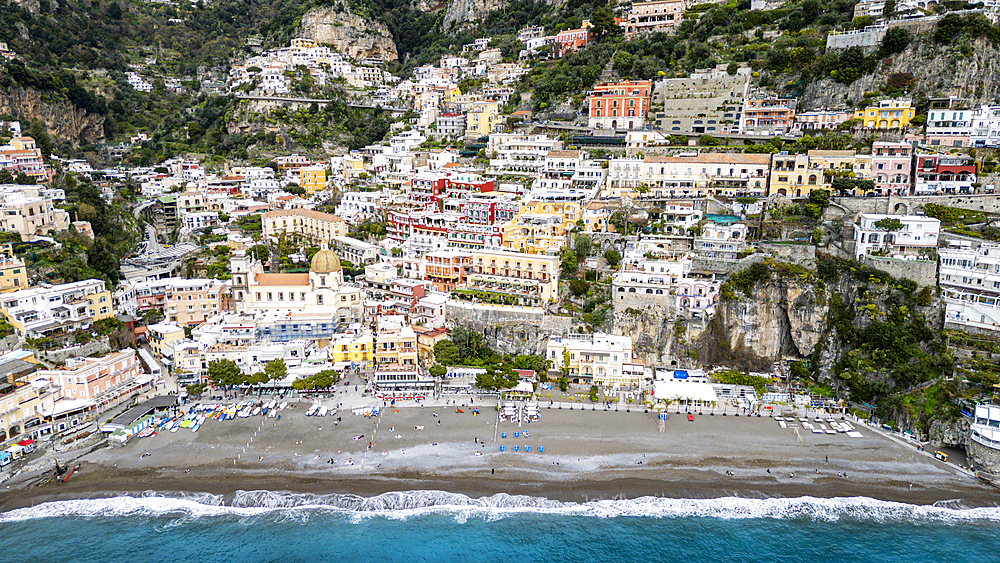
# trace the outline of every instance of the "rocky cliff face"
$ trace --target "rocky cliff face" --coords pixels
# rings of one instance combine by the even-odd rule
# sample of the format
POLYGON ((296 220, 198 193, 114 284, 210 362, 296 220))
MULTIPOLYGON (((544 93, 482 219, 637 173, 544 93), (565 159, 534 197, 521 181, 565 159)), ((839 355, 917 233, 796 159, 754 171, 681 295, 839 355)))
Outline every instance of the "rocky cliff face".
POLYGON ((841 107, 847 99, 855 101, 861 100, 866 92, 878 92, 886 83, 890 75, 897 73, 912 73, 915 83, 913 90, 923 92, 929 97, 945 97, 953 96, 971 100, 973 107, 982 103, 992 103, 996 93, 1000 88, 1000 51, 984 37, 973 42, 973 51, 971 57, 964 57, 955 47, 934 45, 928 36, 915 37, 906 50, 890 60, 889 64, 879 64, 875 72, 864 76, 848 86, 826 79, 812 82, 806 89, 802 97, 802 106, 806 108, 831 107, 841 107))
MULTIPOLYGON (((484 18, 491 12, 500 9, 503 5, 502 0, 449 0, 447 4, 447 9, 444 17, 443 26, 446 31, 451 25, 456 23, 460 24, 471 23, 484 18)), ((556 6, 562 4, 562 0, 545 0, 551 6, 556 6)), ((434 0, 421 0, 421 4, 427 3, 429 6, 437 4, 434 0)))
POLYGON ((333 44, 336 51, 358 60, 371 57, 391 61, 399 60, 392 34, 383 23, 374 21, 347 11, 339 11, 332 6, 310 10, 302 19, 302 36, 322 43, 333 44))
POLYGON ((443 23, 445 30, 455 23, 462 24, 484 18, 491 12, 500 8, 501 4, 501 0, 450 0, 448 4, 443 23))
POLYGON ((803 357, 810 355, 821 338, 826 327, 826 319, 829 308, 826 303, 826 291, 818 291, 814 285, 796 280, 782 279, 756 285, 750 298, 738 292, 736 299, 720 303, 717 308, 717 320, 733 347, 741 345, 758 356, 765 358, 775 358, 780 356, 803 357))
POLYGON ((0 89, 0 114, 11 114, 17 119, 36 119, 45 123, 48 133, 62 141, 66 141, 76 144, 86 144, 103 141, 105 137, 104 129, 105 116, 87 113, 67 101, 46 101, 40 91, 19 87, 8 89, 0 89))

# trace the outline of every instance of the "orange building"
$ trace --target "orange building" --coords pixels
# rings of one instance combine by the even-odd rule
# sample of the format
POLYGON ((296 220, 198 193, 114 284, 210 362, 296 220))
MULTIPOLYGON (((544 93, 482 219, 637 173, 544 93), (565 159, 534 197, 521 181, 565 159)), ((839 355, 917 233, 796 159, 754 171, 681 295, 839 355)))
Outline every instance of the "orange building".
POLYGON ((795 120, 795 110, 798 99, 779 98, 771 94, 758 94, 749 96, 745 101, 742 119, 741 133, 745 135, 772 135, 786 133, 791 131, 795 120))
POLYGON ((590 95, 589 127, 593 128, 616 129, 620 128, 631 129, 641 129, 644 125, 649 109, 652 81, 628 81, 599 84, 590 95))

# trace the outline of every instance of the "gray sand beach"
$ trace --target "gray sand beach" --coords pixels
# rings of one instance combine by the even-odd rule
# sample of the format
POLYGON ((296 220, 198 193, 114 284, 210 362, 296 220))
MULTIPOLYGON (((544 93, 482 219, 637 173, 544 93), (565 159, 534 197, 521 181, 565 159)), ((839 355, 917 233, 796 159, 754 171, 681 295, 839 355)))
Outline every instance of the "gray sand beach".
POLYGON ((478 417, 466 406, 458 413, 455 405, 389 407, 371 419, 342 408, 335 416, 305 417, 308 401, 282 411, 281 420, 261 417, 206 422, 197 433, 186 429, 131 440, 124 448, 102 448, 80 458, 81 470, 66 484, 30 487, 32 474, 17 477, 2 494, 3 510, 47 499, 147 491, 201 491, 227 495, 241 489, 372 495, 395 490, 438 489, 478 496, 504 492, 578 501, 651 495, 678 497, 753 496, 861 496, 917 503, 956 500, 972 505, 994 505, 1000 494, 953 465, 942 464, 926 453, 859 424, 863 438, 850 438, 843 434, 815 434, 803 429, 782 428, 768 417, 696 415, 691 423, 685 414, 671 414, 660 433, 655 414, 577 405, 574 410, 541 407, 541 421, 531 424, 497 423, 495 406, 482 406, 478 417))

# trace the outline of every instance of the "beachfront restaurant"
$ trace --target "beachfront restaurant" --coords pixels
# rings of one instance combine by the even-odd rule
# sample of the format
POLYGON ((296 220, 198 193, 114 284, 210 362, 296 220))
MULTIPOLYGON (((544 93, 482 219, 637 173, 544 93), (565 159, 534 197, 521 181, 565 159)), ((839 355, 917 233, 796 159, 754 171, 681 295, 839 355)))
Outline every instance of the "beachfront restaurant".
POLYGON ((376 395, 381 398, 410 399, 418 397, 422 398, 434 394, 436 383, 435 378, 424 375, 419 368, 414 369, 384 370, 376 371, 373 378, 376 395))
POLYGON ((711 408, 717 403, 718 397, 712 384, 674 379, 668 380, 655 380, 654 385, 654 397, 657 402, 665 402, 668 406, 675 405, 679 409, 684 406, 685 410, 691 409, 711 408))

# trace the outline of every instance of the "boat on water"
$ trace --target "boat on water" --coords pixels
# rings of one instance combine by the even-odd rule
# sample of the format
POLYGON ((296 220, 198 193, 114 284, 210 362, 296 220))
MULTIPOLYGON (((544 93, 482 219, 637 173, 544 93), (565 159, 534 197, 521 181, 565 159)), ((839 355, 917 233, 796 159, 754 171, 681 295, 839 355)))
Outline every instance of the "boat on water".
POLYGON ((260 414, 261 412, 261 407, 257 406, 259 407, 253 407, 255 408, 251 411, 251 415, 253 416, 256 416, 260 414))
POLYGON ((318 412, 319 408, 317 405, 313 405, 307 410, 306 415, 307 416, 313 416, 318 412))
POLYGON ((323 417, 327 416, 328 408, 324 406, 320 408, 318 416, 323 417))

